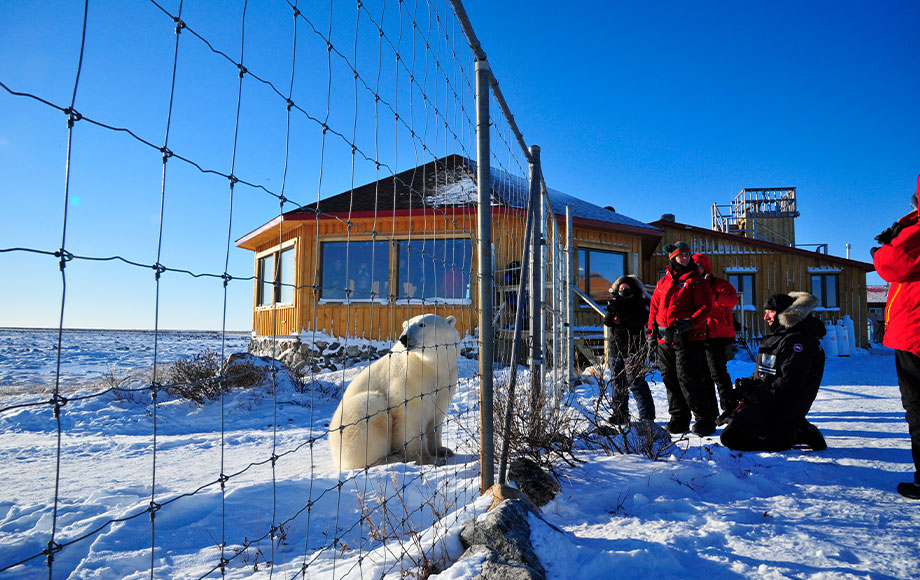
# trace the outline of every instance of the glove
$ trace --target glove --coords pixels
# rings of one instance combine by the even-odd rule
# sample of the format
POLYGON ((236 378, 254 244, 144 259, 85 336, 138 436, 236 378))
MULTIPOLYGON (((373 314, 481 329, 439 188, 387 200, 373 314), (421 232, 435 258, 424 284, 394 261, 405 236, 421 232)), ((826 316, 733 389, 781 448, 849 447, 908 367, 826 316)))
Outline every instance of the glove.
POLYGON ((603 321, 604 325, 612 328, 615 324, 616 320, 616 316, 614 312, 608 310, 603 321))
POLYGON ((611 299, 612 300, 608 300, 607 305, 606 314, 604 320, 604 325, 612 328, 616 324, 617 320, 617 313, 618 309, 617 306, 616 301, 611 299))
POLYGON ((743 400, 749 402, 754 402, 756 388, 758 381, 750 377, 743 377, 735 380, 735 387, 732 392, 732 397, 738 400, 743 400))
POLYGON ((673 326, 676 334, 683 334, 690 331, 692 329, 693 323, 691 319, 678 319, 673 326))
POLYGON ((879 234, 874 238, 881 244, 890 244, 900 233, 903 227, 899 222, 895 222, 893 225, 879 234))
POLYGON ((729 413, 737 408, 740 401, 737 391, 733 389, 720 397, 723 413, 729 413))

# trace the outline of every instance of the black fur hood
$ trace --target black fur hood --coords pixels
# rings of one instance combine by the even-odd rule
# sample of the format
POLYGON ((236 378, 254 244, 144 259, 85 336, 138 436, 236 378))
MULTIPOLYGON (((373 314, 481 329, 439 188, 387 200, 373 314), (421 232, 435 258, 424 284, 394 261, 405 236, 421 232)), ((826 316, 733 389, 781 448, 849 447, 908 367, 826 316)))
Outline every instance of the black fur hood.
POLYGON ((626 283, 632 287, 634 292, 637 296, 641 296, 645 298, 650 298, 650 297, 643 282, 635 275, 623 275, 616 279, 611 286, 609 290, 611 295, 617 295, 617 290, 621 284, 626 283))

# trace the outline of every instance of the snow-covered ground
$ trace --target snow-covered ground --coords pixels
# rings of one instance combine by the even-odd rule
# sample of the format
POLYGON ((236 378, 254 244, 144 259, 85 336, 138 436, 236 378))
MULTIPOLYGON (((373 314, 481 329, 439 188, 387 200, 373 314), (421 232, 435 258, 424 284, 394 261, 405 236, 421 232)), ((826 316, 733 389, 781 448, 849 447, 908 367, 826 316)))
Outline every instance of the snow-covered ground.
MULTIPOLYGON (((228 578, 294 578, 302 570, 315 579, 400 577, 400 566, 420 560, 419 545, 429 560, 456 559, 463 552, 458 537, 462 522, 483 512, 488 503, 479 496, 478 448, 469 433, 478 419, 476 361, 461 359, 461 387, 452 409, 446 443, 458 452, 445 467, 395 465, 339 474, 332 467, 324 431, 337 401, 334 395, 359 369, 323 373, 302 389, 280 374, 276 389, 234 393, 205 406, 167 399, 155 406, 96 393, 91 387, 68 392, 58 425, 46 393, 6 393, 0 401, 0 578, 48 577, 46 557, 38 556, 19 566, 9 566, 43 552, 55 530, 54 578, 149 578, 181 578, 218 577, 222 552, 228 578), (388 517, 408 531, 432 520, 433 511, 443 519, 417 539, 406 535, 403 548, 377 547, 372 529, 388 517), (398 489, 399 501, 382 511, 378 496, 398 489), (155 502, 153 524, 147 510, 155 502)), ((547 519, 567 532, 564 541, 533 535, 537 552, 551 578, 913 578, 920 565, 920 504, 897 496, 894 485, 912 476, 909 445, 896 382, 892 350, 877 349, 828 361, 822 388, 809 418, 825 433, 830 448, 824 452, 737 453, 720 446, 717 437, 680 439, 671 456, 659 462, 638 456, 588 454, 586 463, 566 470, 562 492, 542 510, 547 519)), ((35 366, 55 351, 29 352, 2 333, 0 371, 4 385, 43 382, 35 366)), ((98 333, 85 351, 101 354, 91 363, 104 370, 118 355, 117 334, 98 333)), ((443 579, 473 578, 478 572, 476 561, 460 562, 436 576, 443 579)), ((663 385, 653 384, 659 423, 667 420, 663 385)), ((739 358, 729 365, 733 377, 751 374, 753 363, 739 358)), ((163 348, 163 357, 201 351, 163 348)))
MULTIPOLYGON (((61 380, 70 383, 85 384, 99 379, 104 373, 120 369, 124 371, 152 366, 155 350, 158 364, 172 362, 207 349, 220 353, 223 346, 227 353, 245 352, 251 333, 236 332, 176 331, 162 331, 155 333, 149 331, 71 330, 63 330, 61 338, 61 380)), ((57 367, 58 330, 48 330, 0 328, 0 389, 7 387, 23 388, 53 384, 57 367)))

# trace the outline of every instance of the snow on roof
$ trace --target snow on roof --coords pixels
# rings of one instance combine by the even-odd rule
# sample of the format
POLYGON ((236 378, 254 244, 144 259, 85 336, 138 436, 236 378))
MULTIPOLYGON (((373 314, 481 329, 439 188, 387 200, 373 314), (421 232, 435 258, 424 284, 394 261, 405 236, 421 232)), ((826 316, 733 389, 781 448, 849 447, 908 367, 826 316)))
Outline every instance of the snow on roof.
MULTIPOLYGON (((413 209, 473 206, 477 203, 476 162, 459 155, 450 155, 375 182, 369 183, 287 213, 290 214, 320 212, 324 213, 392 209, 413 209), (378 193, 380 184, 385 184, 390 195, 380 199, 378 193)), ((659 232, 659 228, 554 189, 546 188, 555 215, 564 216, 566 206, 571 207, 572 218, 583 219, 659 232)), ((530 189, 528 178, 492 166, 490 172, 493 204, 522 209, 526 207, 530 189)))

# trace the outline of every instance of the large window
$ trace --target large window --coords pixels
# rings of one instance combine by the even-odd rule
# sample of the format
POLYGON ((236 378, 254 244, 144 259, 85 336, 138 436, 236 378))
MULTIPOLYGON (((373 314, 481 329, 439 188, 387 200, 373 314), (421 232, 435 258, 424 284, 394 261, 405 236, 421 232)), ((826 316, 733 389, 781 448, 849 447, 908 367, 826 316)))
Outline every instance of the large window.
POLYGON ((464 302, 470 300, 472 244, 470 239, 416 239, 399 241, 397 251, 399 262, 398 273, 398 292, 397 297, 401 300, 445 301, 450 302, 457 301, 464 302))
POLYGON ((818 306, 824 308, 839 308, 838 289, 838 274, 817 274, 813 273, 811 276, 811 293, 818 298, 819 302, 818 306))
POLYGON ((327 242, 321 244, 321 282, 320 298, 329 301, 386 301, 392 299, 414 301, 469 302, 471 293, 471 276, 472 244, 470 239, 420 239, 374 242, 369 241, 327 242), (392 268, 396 278, 391 281, 391 257, 399 263, 392 268))
POLYGON ((294 298, 294 274, 295 268, 294 247, 290 246, 270 253, 258 258, 258 281, 257 302, 258 306, 270 306, 274 304, 293 304, 294 298))
POLYGON ((735 288, 739 295, 739 304, 744 310, 756 309, 756 299, 754 289, 754 274, 750 273, 739 273, 737 274, 728 274, 728 281, 735 288))
POLYGON ((320 298, 327 300, 344 300, 348 299, 356 301, 386 300, 389 289, 389 242, 354 241, 342 242, 326 242, 321 244, 321 283, 320 298))
POLYGON ((609 300, 611 296, 609 289, 615 280, 626 273, 626 254, 622 253, 598 250, 587 248, 579 248, 578 253, 578 275, 577 283, 578 287, 596 302, 609 300))

